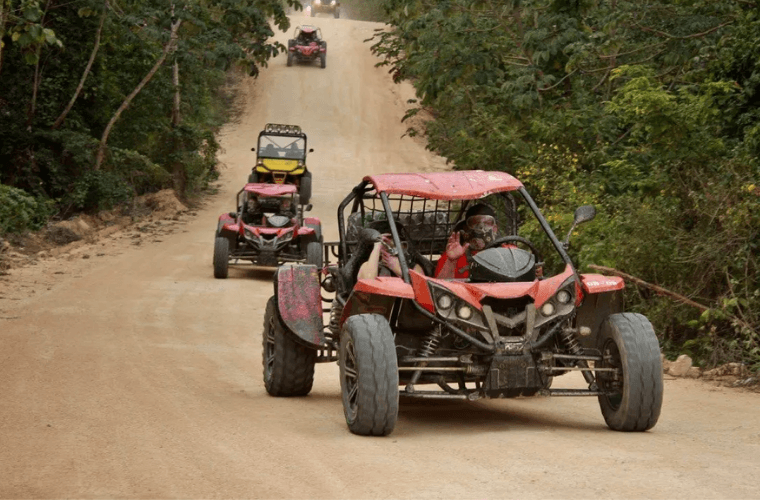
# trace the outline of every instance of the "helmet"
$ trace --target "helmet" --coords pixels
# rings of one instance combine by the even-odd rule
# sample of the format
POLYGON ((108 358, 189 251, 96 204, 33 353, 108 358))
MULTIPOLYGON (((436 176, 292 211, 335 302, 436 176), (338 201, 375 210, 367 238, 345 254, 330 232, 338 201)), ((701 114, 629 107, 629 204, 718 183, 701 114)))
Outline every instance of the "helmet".
POLYGON ((464 219, 457 224, 464 232, 466 241, 470 243, 470 248, 475 251, 480 251, 495 239, 498 229, 495 210, 489 205, 484 203, 476 203, 467 209, 465 213, 464 219))

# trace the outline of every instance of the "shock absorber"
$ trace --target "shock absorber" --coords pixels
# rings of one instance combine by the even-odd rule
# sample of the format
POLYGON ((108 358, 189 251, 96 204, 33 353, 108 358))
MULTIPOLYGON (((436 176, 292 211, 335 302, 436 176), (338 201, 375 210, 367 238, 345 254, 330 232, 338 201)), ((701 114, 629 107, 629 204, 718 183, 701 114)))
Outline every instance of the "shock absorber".
POLYGON ((331 332, 332 338, 335 341, 339 340, 340 336, 339 322, 343 311, 343 305, 341 301, 337 295, 331 303, 330 318, 328 329, 331 332))
MULTIPOLYGON (((575 334, 575 329, 568 325, 560 331, 560 335, 565 344, 567 349, 571 354, 578 355, 582 355, 582 350, 575 334)), ((589 371, 583 370, 582 375, 590 387, 593 385, 595 390, 595 379, 592 373, 589 371)), ((576 360, 573 365, 583 368, 588 368, 588 362, 581 360, 576 360)))
MULTIPOLYGON (((421 346, 417 354, 420 357, 427 358, 434 354, 434 353, 441 341, 441 328, 438 324, 423 341, 421 346)), ((418 381, 422 373, 422 370, 416 370, 413 374, 409 383, 406 388, 406 392, 414 392, 414 386, 418 381)), ((427 362, 420 362, 420 367, 427 366, 427 362)))
POLYGON ((581 348, 572 328, 566 327, 561 330, 560 334, 569 352, 575 355, 581 355, 581 348))

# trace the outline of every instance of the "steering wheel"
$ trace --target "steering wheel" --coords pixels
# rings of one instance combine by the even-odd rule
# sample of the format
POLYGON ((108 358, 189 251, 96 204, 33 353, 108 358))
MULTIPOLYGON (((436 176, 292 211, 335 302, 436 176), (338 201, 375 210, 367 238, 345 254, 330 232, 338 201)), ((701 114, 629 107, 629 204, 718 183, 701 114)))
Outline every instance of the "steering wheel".
POLYGON ((527 246, 536 258, 536 266, 539 266, 543 264, 543 259, 541 254, 538 250, 528 239, 519 236, 511 235, 498 238, 486 245, 481 251, 503 245, 509 243, 521 243, 527 246))

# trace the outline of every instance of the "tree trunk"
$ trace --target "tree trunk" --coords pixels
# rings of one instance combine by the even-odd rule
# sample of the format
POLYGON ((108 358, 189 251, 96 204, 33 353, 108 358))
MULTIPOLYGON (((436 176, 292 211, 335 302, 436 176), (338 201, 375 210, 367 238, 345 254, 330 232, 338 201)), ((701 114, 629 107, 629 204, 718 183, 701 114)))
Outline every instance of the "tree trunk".
POLYGON ((72 108, 79 95, 88 76, 99 48, 102 30, 107 14, 109 6, 107 0, 104 5, 104 9, 100 19, 99 27, 96 34, 95 43, 88 62, 84 71, 81 79, 68 105, 62 113, 56 120, 51 129, 57 129, 61 126, 67 115, 72 108))
MULTIPOLYGON (((32 132, 32 125, 36 111, 36 104, 37 96, 41 80, 41 76, 42 70, 41 66, 42 44, 38 44, 36 51, 37 58, 35 68, 33 86, 33 92, 27 119, 27 131, 32 132)), ((40 21, 40 26, 44 27, 45 18, 50 5, 50 0, 48 0, 45 6, 45 8, 40 21)))
POLYGON ((180 108, 181 100, 179 84, 179 65, 175 58, 173 69, 173 76, 172 81, 174 89, 174 97, 172 117, 172 126, 175 127, 180 124, 180 108))
POLYGON ((172 23, 170 38, 166 45, 159 59, 149 72, 131 93, 127 96, 107 125, 101 138, 100 144, 95 157, 94 170, 99 170, 103 161, 105 153, 108 137, 113 126, 119 118, 121 114, 129 105, 134 98, 151 79, 164 62, 168 54, 172 50, 177 38, 177 31, 181 24, 182 20, 178 19, 172 23))

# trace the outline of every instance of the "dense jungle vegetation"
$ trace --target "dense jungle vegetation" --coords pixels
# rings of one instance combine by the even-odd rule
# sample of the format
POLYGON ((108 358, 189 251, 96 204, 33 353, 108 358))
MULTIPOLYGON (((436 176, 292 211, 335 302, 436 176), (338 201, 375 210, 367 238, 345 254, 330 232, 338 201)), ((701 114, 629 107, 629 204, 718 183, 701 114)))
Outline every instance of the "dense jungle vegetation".
POLYGON ((628 280, 627 306, 651 317, 666 352, 687 352, 705 365, 738 359, 760 369, 760 119, 760 4, 753 0, 385 0, 388 29, 374 37, 373 48, 396 78, 412 80, 419 98, 409 115, 425 109, 434 117, 424 131, 431 147, 461 169, 479 168, 509 171, 524 182, 554 227, 567 230, 575 207, 589 202, 598 208, 596 220, 578 230, 570 250, 582 268, 591 263, 615 268, 691 301, 685 301, 628 280))
POLYGON ((270 40, 275 28, 288 29, 287 9, 295 6, 296 0, 225 0, 210 2, 191 0, 0 0, 0 217, 0 233, 38 227, 54 214, 65 216, 75 211, 108 208, 142 193, 172 186, 183 194, 192 193, 213 177, 218 145, 214 133, 227 118, 230 97, 225 85, 232 68, 241 68, 253 75, 284 47, 270 40))
MULTIPOLYGON (((589 263, 614 268, 670 291, 671 295, 628 280, 627 306, 652 318, 666 352, 687 352, 704 365, 738 359, 760 369, 760 212, 760 4, 755 0, 343 0, 344 9, 355 19, 384 20, 389 24, 370 44, 397 81, 410 80, 419 95, 408 116, 423 110, 433 118, 423 131, 431 148, 460 168, 508 170, 524 182, 554 227, 561 232, 570 226, 575 207, 589 202, 597 206, 597 219, 576 231, 570 251, 585 271, 589 263)), ((283 47, 270 41, 273 30, 289 28, 285 12, 297 3, 293 0, 225 0, 217 2, 156 0, 0 0, 0 233, 39 227, 51 216, 111 207, 141 193, 172 186, 182 193, 193 193, 213 177, 218 145, 213 134, 227 118, 230 102, 225 83, 232 69, 242 67, 252 75, 283 47)))

